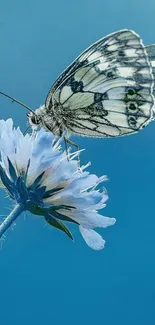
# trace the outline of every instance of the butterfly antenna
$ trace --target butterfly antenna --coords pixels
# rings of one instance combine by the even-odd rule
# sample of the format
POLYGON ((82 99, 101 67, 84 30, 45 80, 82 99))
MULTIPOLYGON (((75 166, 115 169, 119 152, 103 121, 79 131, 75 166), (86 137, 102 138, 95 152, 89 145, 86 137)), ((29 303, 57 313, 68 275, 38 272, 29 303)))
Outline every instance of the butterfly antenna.
POLYGON ((20 101, 15 99, 15 98, 12 97, 5 93, 0 91, 0 94, 12 100, 12 102, 15 102, 24 107, 31 112, 34 113, 34 111, 26 105, 20 101))

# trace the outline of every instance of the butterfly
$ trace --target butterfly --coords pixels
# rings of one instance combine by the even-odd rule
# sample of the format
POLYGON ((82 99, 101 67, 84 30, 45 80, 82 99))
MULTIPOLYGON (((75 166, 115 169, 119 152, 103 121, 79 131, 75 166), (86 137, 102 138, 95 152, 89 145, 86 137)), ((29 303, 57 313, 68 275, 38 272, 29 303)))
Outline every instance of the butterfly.
MULTIPOLYGON (((155 80, 155 44, 151 44, 153 45, 149 45, 145 47, 148 57, 152 67, 152 71, 154 80, 155 80)), ((154 98, 155 96, 155 84, 154 82, 153 92, 154 98)))
POLYGON ((66 139, 72 133, 92 137, 117 137, 134 133, 145 127, 153 118, 154 112, 154 100, 153 91, 155 91, 151 64, 155 51, 150 47, 145 48, 141 39, 134 31, 125 29, 113 33, 99 40, 93 44, 75 59, 58 78, 51 88, 48 94, 44 105, 34 111, 30 110, 28 114, 29 123, 33 127, 38 126, 42 127, 60 137, 65 130, 67 133, 66 139))

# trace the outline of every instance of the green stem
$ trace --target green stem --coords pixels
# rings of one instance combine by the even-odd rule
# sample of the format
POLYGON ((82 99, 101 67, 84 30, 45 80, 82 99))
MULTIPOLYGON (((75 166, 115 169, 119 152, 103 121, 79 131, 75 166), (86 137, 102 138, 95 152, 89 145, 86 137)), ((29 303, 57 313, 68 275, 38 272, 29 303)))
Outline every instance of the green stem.
POLYGON ((11 225, 16 219, 24 210, 24 207, 21 205, 16 205, 12 211, 0 225, 0 239, 2 236, 11 225))

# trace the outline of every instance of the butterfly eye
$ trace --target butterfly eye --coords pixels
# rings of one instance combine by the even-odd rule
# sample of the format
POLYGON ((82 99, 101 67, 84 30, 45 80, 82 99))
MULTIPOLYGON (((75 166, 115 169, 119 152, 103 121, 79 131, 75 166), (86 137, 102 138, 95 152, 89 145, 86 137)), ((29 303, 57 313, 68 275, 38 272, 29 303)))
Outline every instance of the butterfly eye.
POLYGON ((31 122, 34 124, 36 124, 36 119, 34 115, 32 115, 31 118, 31 122))
POLYGON ((39 120, 35 114, 34 114, 29 117, 30 121, 30 122, 32 125, 36 125, 39 124, 39 120))

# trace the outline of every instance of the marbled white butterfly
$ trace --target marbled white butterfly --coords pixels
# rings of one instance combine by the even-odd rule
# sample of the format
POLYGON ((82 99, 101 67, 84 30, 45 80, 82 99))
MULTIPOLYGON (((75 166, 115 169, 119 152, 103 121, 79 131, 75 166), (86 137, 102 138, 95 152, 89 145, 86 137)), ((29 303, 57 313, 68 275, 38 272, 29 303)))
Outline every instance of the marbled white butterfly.
POLYGON ((148 124, 153 118, 153 114, 154 98, 153 93, 154 81, 150 59, 153 63, 154 47, 152 53, 152 46, 145 48, 141 39, 134 31, 128 30, 120 30, 109 35, 99 40, 93 44, 80 55, 58 78, 53 85, 48 94, 44 105, 34 111, 30 110, 31 111, 28 115, 30 126, 38 125, 60 137, 64 130, 71 133, 93 137, 116 137, 131 134, 137 132, 148 124))

